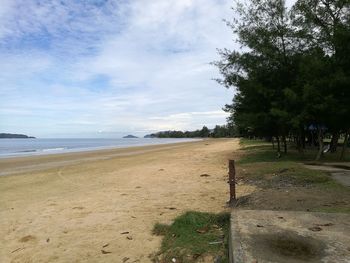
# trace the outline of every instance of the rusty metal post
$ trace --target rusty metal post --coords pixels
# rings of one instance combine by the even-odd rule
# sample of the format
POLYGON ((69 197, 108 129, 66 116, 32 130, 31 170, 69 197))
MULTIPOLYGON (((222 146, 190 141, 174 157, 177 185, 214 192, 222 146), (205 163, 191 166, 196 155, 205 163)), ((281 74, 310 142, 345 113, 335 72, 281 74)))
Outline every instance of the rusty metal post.
POLYGON ((234 160, 229 160, 229 179, 230 191, 230 195, 229 204, 233 204, 236 200, 236 184, 235 173, 236 175, 235 168, 235 164, 234 160))

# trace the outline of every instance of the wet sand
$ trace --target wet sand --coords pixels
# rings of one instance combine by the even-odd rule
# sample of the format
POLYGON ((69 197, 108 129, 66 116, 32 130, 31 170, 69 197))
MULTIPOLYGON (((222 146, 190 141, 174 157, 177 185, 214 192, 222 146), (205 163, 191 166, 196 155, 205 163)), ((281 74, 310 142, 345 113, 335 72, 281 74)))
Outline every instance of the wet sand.
POLYGON ((178 215, 188 210, 219 212, 225 210, 225 203, 228 197, 227 172, 227 159, 236 157, 234 151, 240 146, 237 139, 218 139, 204 141, 97 151, 4 159, 0 159, 0 233, 1 239, 0 262, 121 262, 127 258, 127 262, 151 262, 148 256, 158 250, 162 238, 151 235, 152 226, 157 222, 169 223, 178 215), (200 174, 208 174, 208 177, 201 177, 200 174))

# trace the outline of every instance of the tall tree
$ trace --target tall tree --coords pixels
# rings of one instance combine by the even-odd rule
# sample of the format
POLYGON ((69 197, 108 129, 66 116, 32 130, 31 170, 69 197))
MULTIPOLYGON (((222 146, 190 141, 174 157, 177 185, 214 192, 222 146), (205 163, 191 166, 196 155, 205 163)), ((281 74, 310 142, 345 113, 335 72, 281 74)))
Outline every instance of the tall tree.
POLYGON ((320 159, 323 152, 323 138, 326 131, 333 133, 332 144, 336 145, 340 133, 345 133, 347 139, 350 132, 350 44, 350 0, 298 0, 291 10, 287 10, 283 0, 251 0, 238 3, 234 9, 236 18, 233 22, 228 24, 232 29, 243 49, 233 51, 226 49, 220 51, 221 60, 215 63, 219 68, 223 78, 218 81, 228 88, 235 87, 237 91, 231 104, 225 106, 225 110, 231 113, 228 121, 237 125, 239 131, 245 135, 272 136, 276 137, 279 152, 281 140, 284 144, 285 153, 287 151, 286 136, 292 133, 296 138, 299 148, 303 148, 305 144, 305 132, 312 133, 317 129, 319 150, 316 159, 320 159))
POLYGON ((235 123, 244 130, 262 136, 275 136, 278 143, 281 137, 285 145, 285 151, 287 151, 285 138, 288 134, 291 123, 290 108, 295 100, 295 95, 292 90, 296 72, 295 61, 296 46, 294 42, 294 31, 291 26, 290 13, 286 8, 283 0, 252 0, 248 2, 239 2, 235 8, 236 18, 229 26, 238 37, 238 42, 244 47, 243 51, 232 51, 225 49, 220 52, 222 60, 216 63, 223 77, 219 82, 228 87, 236 87, 237 93, 231 105, 226 105, 226 111, 231 112, 235 123))
MULTIPOLYGON (((322 50, 322 58, 315 63, 305 67, 314 72, 307 79, 304 84, 305 92, 308 103, 313 102, 314 114, 314 123, 323 124, 333 133, 332 144, 333 152, 337 143, 340 132, 348 133, 350 126, 350 52, 350 11, 350 0, 298 0, 294 7, 294 25, 300 29, 301 34, 301 38, 306 45, 304 47, 309 50, 322 50), (314 101, 318 96, 319 102, 314 101), (307 96, 310 92, 313 96, 307 96)), ((322 149, 320 144, 319 157, 322 149)), ((322 137, 321 129, 318 134, 322 137)), ((314 62, 316 58, 311 58, 314 62)), ((320 143, 323 138, 319 138, 320 143)))

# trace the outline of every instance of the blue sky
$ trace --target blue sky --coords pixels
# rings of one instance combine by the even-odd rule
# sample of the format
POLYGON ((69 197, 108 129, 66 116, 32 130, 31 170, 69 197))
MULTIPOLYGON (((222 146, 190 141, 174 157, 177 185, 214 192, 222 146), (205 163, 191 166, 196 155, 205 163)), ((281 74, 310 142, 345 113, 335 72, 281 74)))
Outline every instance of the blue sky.
POLYGON ((230 103, 234 90, 226 90, 211 79, 218 77, 217 69, 208 64, 218 58, 216 48, 235 48, 230 30, 221 19, 230 19, 232 15, 231 6, 233 1, 219 0, 81 0, 1 0, 0 11, 0 132, 22 133, 42 137, 118 137, 127 133, 141 135, 155 131, 173 129, 188 130, 200 128, 204 125, 212 127, 216 124, 224 124, 227 115, 221 109, 225 103, 230 103))

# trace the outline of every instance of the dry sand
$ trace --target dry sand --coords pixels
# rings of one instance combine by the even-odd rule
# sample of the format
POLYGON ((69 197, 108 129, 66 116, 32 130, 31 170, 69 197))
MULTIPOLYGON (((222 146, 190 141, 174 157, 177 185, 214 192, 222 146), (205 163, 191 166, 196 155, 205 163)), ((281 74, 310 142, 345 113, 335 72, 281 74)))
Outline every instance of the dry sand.
POLYGON ((124 149, 104 150, 91 152, 17 158, 0 160, 0 233, 1 239, 0 262, 124 262, 150 262, 149 255, 157 251, 162 238, 151 235, 152 226, 157 222, 169 223, 178 215, 188 210, 219 212, 225 210, 225 203, 228 197, 227 172, 227 158, 235 158, 235 151, 239 146, 237 139, 218 139, 178 144, 138 147, 124 149), (208 177, 201 177, 200 174, 208 174, 208 177))

